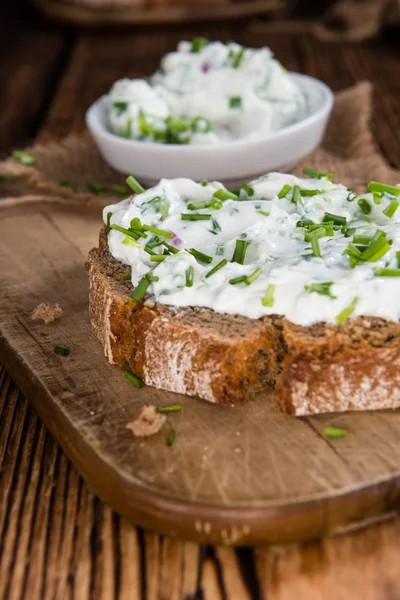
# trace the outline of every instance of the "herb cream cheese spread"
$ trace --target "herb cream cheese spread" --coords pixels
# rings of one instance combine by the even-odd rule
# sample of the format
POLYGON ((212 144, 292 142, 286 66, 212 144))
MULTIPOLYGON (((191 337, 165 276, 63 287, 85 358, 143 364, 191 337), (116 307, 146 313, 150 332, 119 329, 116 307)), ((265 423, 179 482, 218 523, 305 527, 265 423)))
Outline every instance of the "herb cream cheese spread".
POLYGON ((272 314, 284 315, 292 322, 306 326, 321 321, 339 324, 356 315, 375 316, 398 322, 400 316, 400 187, 370 181, 366 193, 359 195, 345 187, 331 182, 332 174, 322 174, 306 169, 309 179, 286 174, 270 173, 231 192, 218 182, 197 183, 188 179, 161 180, 158 185, 145 191, 133 178, 127 178, 137 195, 104 209, 104 220, 109 227, 109 249, 114 258, 131 267, 134 290, 131 297, 136 301, 149 292, 157 302, 177 307, 196 306, 210 308, 220 313, 237 314, 255 319, 272 314))
POLYGON ((209 42, 203 38, 197 38, 191 42, 180 42, 176 51, 163 56, 159 70, 148 79, 123 79, 116 82, 107 96, 106 107, 106 117, 110 130, 117 135, 131 139, 169 143, 211 144, 234 139, 261 137, 270 132, 281 128, 302 118, 305 113, 305 98, 303 93, 268 48, 254 49, 246 48, 236 43, 209 42))

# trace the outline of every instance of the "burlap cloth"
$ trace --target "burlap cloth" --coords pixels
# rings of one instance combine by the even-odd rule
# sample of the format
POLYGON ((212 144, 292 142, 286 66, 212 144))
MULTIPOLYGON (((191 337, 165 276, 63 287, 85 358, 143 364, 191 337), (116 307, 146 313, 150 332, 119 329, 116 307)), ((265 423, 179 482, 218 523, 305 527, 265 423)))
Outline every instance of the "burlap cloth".
MULTIPOLYGON (((21 165, 14 159, 10 158, 0 163, 0 174, 15 176, 9 181, 0 181, 0 194, 4 197, 32 197, 43 196, 68 201, 84 202, 98 208, 110 202, 116 201, 118 197, 108 192, 97 195, 88 191, 87 181, 93 179, 108 185, 115 183, 123 184, 125 177, 108 166, 103 160, 87 133, 78 136, 73 134, 57 142, 41 145, 36 145, 26 150, 37 159, 37 165, 30 167, 21 165), (76 190, 60 186, 60 180, 68 180, 77 183, 76 190)), ((357 191, 362 191, 371 179, 393 184, 400 183, 400 172, 390 167, 379 152, 369 128, 369 122, 372 106, 372 85, 366 81, 336 94, 333 112, 322 145, 295 167, 295 173, 300 174, 305 165, 323 172, 335 172, 335 181, 342 183, 357 191)))

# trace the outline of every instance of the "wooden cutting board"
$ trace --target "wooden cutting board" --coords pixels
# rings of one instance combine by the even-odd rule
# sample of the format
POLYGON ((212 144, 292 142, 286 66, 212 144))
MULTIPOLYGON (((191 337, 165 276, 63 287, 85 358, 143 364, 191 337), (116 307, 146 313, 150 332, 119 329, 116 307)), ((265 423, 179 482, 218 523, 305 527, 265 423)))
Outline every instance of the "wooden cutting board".
POLYGON ((296 418, 282 415, 273 396, 266 393, 260 394, 255 400, 234 408, 216 406, 197 399, 164 392, 148 387, 138 390, 124 378, 121 369, 108 364, 101 347, 92 334, 88 314, 88 286, 84 263, 88 250, 95 245, 100 224, 100 209, 64 201, 27 197, 0 202, 0 358, 79 471, 102 500, 140 525, 166 534, 215 543, 247 544, 295 541, 313 538, 354 527, 388 515, 400 499, 400 411, 296 418), (168 416, 168 426, 151 439, 135 439, 126 426, 145 403, 158 404, 182 403, 182 411, 168 416), (60 320, 47 326, 31 319, 32 310, 41 302, 58 302, 64 311, 60 320), (327 425, 346 427, 350 432, 344 440, 327 440, 321 430, 327 425), (68 357, 56 355, 53 350, 56 345, 68 346, 71 351, 68 357), (170 426, 178 432, 172 447, 165 445, 170 426))

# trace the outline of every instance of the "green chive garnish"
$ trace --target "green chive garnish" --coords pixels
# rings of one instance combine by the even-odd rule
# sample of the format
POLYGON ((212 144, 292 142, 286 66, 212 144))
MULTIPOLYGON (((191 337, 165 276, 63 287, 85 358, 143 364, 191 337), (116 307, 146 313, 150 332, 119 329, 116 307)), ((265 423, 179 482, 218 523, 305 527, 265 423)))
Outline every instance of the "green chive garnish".
POLYGON ((311 243, 312 251, 314 256, 321 257, 321 253, 319 243, 318 238, 314 233, 311 238, 311 243))
POLYGON ((349 192, 346 199, 347 199, 348 202, 350 202, 354 201, 357 197, 357 193, 353 191, 349 190, 349 192))
POLYGON ((206 278, 210 277, 226 265, 228 261, 225 259, 223 259, 212 269, 205 275, 206 278))
POLYGON ((132 275, 130 274, 120 274, 120 280, 123 281, 130 280, 132 279, 132 275))
POLYGON ((65 187, 69 188, 73 190, 76 190, 77 186, 77 182, 61 179, 59 182, 59 186, 61 187, 65 187))
POLYGON ((151 255, 150 257, 150 261, 153 262, 162 262, 166 259, 168 255, 151 255))
POLYGON ((276 286, 273 284, 269 284, 266 293, 262 299, 261 300, 263 306, 268 307, 272 307, 274 303, 274 295, 276 286))
POLYGON ((344 237, 350 237, 356 232, 356 228, 352 227, 353 228, 342 228, 342 230, 341 230, 344 235, 344 237))
POLYGON ((300 187, 296 185, 296 186, 293 187, 293 192, 291 202, 295 204, 301 200, 301 198, 300 187))
POLYGON ((63 346, 55 346, 54 349, 54 353, 61 356, 67 356, 70 354, 70 350, 67 347, 63 346))
POLYGON ((397 262, 397 266, 400 270, 400 251, 396 251, 396 258, 397 262))
POLYGON ((176 431, 173 429, 171 429, 168 435, 166 443, 168 447, 172 446, 172 445, 174 442, 176 435, 176 431))
POLYGON ((207 186, 209 182, 207 180, 203 180, 201 183, 201 184, 203 187, 207 186))
POLYGON ((287 195, 291 189, 292 189, 290 185, 287 184, 283 186, 281 190, 278 194, 278 198, 281 199, 287 196, 287 195))
POLYGON ((205 47, 209 44, 209 40, 207 38, 203 37, 197 37, 192 40, 192 44, 191 51, 193 53, 197 53, 199 52, 205 47))
POLYGON ((158 281, 159 277, 148 274, 142 278, 133 292, 132 291, 131 297, 135 302, 139 302, 145 294, 148 288, 153 281, 158 281))
POLYGON ((354 235, 353 239, 353 243, 355 244, 368 245, 374 240, 373 236, 355 235, 354 235))
POLYGON ((127 120, 126 128, 125 133, 124 131, 123 137, 130 139, 132 136, 132 120, 130 119, 127 120))
POLYGON ((259 266, 253 273, 247 276, 246 275, 245 281, 246 285, 249 285, 255 281, 262 273, 262 270, 259 266))
POLYGON ((373 198, 374 202, 376 205, 380 205, 382 201, 381 199, 383 195, 382 193, 378 192, 373 192, 373 198))
POLYGON ((152 256, 156 256, 156 254, 152 248, 147 245, 145 246, 144 246, 143 250, 147 253, 152 256))
POLYGON ((193 266, 189 266, 186 270, 186 284, 185 282, 186 287, 191 287, 193 286, 194 276, 194 270, 193 266))
POLYGON ((131 175, 126 179, 127 186, 128 185, 135 193, 139 194, 143 193, 145 190, 137 180, 131 175))
POLYGON ((240 284, 245 282, 247 278, 245 275, 228 280, 230 281, 228 282, 232 285, 240 284))
POLYGON ((156 228, 145 224, 141 227, 144 231, 148 231, 155 234, 155 235, 172 239, 175 236, 172 232, 156 228))
POLYGON ((119 116, 124 112, 127 110, 128 104, 127 102, 119 101, 113 103, 113 107, 118 111, 118 116, 119 116))
POLYGON ((221 209, 223 205, 222 202, 216 199, 212 199, 210 202, 210 206, 216 210, 220 210, 221 209))
POLYGON ((257 213, 262 215, 265 216, 270 216, 270 213, 266 211, 261 210, 257 210, 257 213))
POLYGON ((398 208, 400 203, 395 200, 392 200, 388 206, 382 212, 389 218, 393 217, 393 216, 398 208))
POLYGON ((369 202, 364 198, 362 198, 358 200, 358 204, 361 210, 364 214, 369 214, 371 211, 371 206, 369 202))
POLYGON ((247 194, 250 197, 254 195, 254 189, 246 183, 243 183, 241 187, 247 194))
POLYGON ((199 214, 181 213, 181 218, 182 220, 193 221, 198 221, 209 220, 212 218, 212 214, 205 214, 201 213, 199 214))
POLYGON ((243 47, 241 47, 239 51, 236 54, 232 64, 232 67, 236 69, 237 68, 239 67, 243 60, 244 56, 245 48, 243 47))
POLYGON ((216 219, 213 218, 212 221, 213 228, 212 233, 216 234, 217 233, 222 231, 221 227, 216 219))
POLYGON ((374 269, 374 274, 377 276, 396 277, 400 277, 400 268, 396 269, 386 268, 382 268, 378 269, 374 269))
POLYGON ((346 226, 347 222, 346 217, 333 214, 326 212, 325 211, 322 221, 324 222, 328 221, 332 221, 334 225, 346 226))
POLYGON ((175 254, 179 253, 179 250, 173 246, 164 241, 162 243, 167 249, 170 253, 175 254))
POLYGON ((305 290, 310 293, 318 293, 318 294, 327 296, 335 300, 337 297, 331 294, 331 286, 335 283, 333 282, 325 282, 321 283, 316 283, 308 285, 305 285, 305 290))
POLYGON ((231 262, 235 262, 239 264, 244 264, 244 261, 247 248, 249 242, 245 240, 236 240, 235 249, 232 257, 231 262))
POLYGON ((32 155, 28 153, 23 151, 18 151, 16 150, 12 152, 12 157, 19 161, 21 164, 26 165, 34 165, 37 163, 36 158, 32 155))
POLYGON ((221 188, 214 192, 213 197, 223 201, 231 199, 234 200, 238 200, 238 195, 223 189, 221 188))
POLYGON ((310 168, 303 168, 303 173, 309 177, 315 179, 319 179, 326 178, 331 181, 335 173, 331 172, 327 173, 322 173, 310 168))
POLYGON ((89 190, 96 194, 99 194, 106 191, 108 187, 104 184, 95 180, 87 180, 86 184, 89 190))
POLYGON ((314 222, 311 220, 300 220, 296 222, 296 227, 304 228, 304 227, 308 228, 313 225, 314 225, 314 222))
POLYGON ((110 228, 111 224, 112 211, 111 213, 111 211, 107 213, 107 228, 110 228))
POLYGON ((188 204, 187 207, 190 210, 198 210, 211 207, 211 202, 210 202, 202 201, 204 202, 200 202, 192 203, 188 204))
POLYGON ((192 248, 188 250, 187 251, 198 260, 207 264, 210 264, 214 258, 192 248))
POLYGON ((307 189, 300 189, 300 194, 305 197, 308 196, 313 196, 317 195, 321 193, 319 190, 307 189))
POLYGON ((178 405, 173 405, 156 407, 156 412, 161 413, 179 412, 181 410, 182 406, 177 404, 178 405))
POLYGON ((385 192, 396 196, 400 196, 400 187, 393 186, 373 181, 370 181, 366 189, 370 192, 385 192))
POLYGON ((229 107, 233 109, 237 109, 241 107, 242 99, 240 96, 237 96, 229 98, 229 107))
POLYGON ((360 260, 371 262, 375 262, 387 253, 390 249, 390 244, 384 236, 371 243, 361 254, 360 260))
POLYGON ((126 196, 130 194, 130 190, 125 186, 117 184, 112 184, 109 189, 110 189, 111 192, 117 194, 117 195, 126 196))
POLYGON ((138 377, 131 372, 127 370, 124 370, 123 374, 135 387, 139 389, 143 387, 145 385, 143 381, 138 377))
POLYGON ((355 297, 351 303, 350 305, 345 308, 338 314, 336 318, 336 322, 339 324, 343 324, 351 315, 354 311, 356 307, 359 300, 359 298, 355 297))
POLYGON ((346 437, 348 430, 343 428, 338 428, 330 426, 328 426, 323 428, 323 435, 329 438, 333 438, 338 439, 346 437))
POLYGON ((111 224, 109 229, 113 229, 118 231, 126 235, 127 236, 132 238, 136 240, 140 238, 140 235, 136 232, 129 229, 126 229, 120 226, 115 224, 111 224))

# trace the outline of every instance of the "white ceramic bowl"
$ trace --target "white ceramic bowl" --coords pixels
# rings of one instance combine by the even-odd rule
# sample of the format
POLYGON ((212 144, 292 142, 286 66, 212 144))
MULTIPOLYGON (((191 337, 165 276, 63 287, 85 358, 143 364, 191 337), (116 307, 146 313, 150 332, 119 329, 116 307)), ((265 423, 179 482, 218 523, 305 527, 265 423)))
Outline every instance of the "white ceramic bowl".
POLYGON ((290 76, 304 91, 307 101, 307 114, 302 120, 258 139, 237 140, 211 145, 171 145, 125 139, 114 134, 107 130, 105 120, 105 95, 97 101, 86 112, 86 123, 104 159, 117 170, 126 174, 132 174, 146 185, 153 185, 163 178, 187 177, 199 181, 204 179, 221 181, 230 185, 240 183, 271 171, 289 171, 295 163, 316 148, 321 141, 333 104, 333 93, 324 83, 306 75, 291 73, 290 76))

